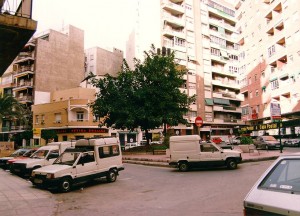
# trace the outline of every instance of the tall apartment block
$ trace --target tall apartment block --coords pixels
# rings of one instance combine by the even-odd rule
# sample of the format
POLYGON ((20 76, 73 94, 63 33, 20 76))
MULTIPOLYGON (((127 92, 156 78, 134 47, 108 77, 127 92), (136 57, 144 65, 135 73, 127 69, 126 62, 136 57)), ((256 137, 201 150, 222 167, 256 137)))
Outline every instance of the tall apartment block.
MULTIPOLYGON (((190 106, 190 111, 184 116, 192 126, 186 126, 180 125, 172 128, 176 134, 190 134, 197 133, 198 129, 194 123, 197 116, 201 116, 204 121, 204 125, 200 129, 200 134, 203 139, 207 139, 210 136, 227 136, 231 128, 243 124, 241 117, 242 110, 240 106, 243 96, 240 92, 239 86, 237 82, 238 68, 238 54, 237 34, 235 28, 236 23, 234 6, 218 0, 219 3, 211 1, 175 0, 160 0, 158 7, 152 7, 160 10, 160 21, 157 25, 158 29, 153 27, 150 32, 159 34, 160 40, 159 42, 147 40, 147 44, 154 43, 156 47, 164 47, 169 48, 175 52, 176 61, 181 65, 185 66, 188 70, 185 76, 186 84, 180 89, 190 96, 197 95, 196 103, 190 106)), ((135 38, 134 45, 140 49, 145 49, 145 41, 141 42, 141 34, 132 34, 130 38, 135 38)), ((134 50, 128 43, 128 50, 131 57, 134 50)), ((135 32, 139 33, 139 26, 143 26, 141 22, 135 32)))
POLYGON ((185 116, 193 127, 179 126, 173 128, 177 134, 188 134, 197 132, 197 128, 194 123, 196 116, 202 117, 204 123, 200 130, 200 135, 204 140, 210 136, 220 136, 225 138, 238 128, 246 124, 260 124, 270 122, 270 103, 274 100, 280 103, 282 110, 283 121, 298 118, 298 128, 296 124, 288 130, 297 131, 299 127, 299 71, 296 67, 300 53, 299 46, 295 46, 299 38, 299 18, 300 6, 294 0, 271 0, 257 1, 243 0, 229 1, 221 0, 217 1, 211 0, 158 0, 153 1, 150 14, 160 17, 159 23, 154 17, 151 21, 149 32, 153 37, 144 39, 145 26, 141 17, 146 13, 143 9, 143 1, 139 2, 137 9, 137 21, 135 30, 131 34, 127 44, 127 51, 126 56, 141 58, 141 50, 148 50, 149 44, 153 43, 157 47, 166 47, 175 51, 176 60, 179 64, 187 67, 188 71, 185 77, 186 83, 181 89, 189 95, 197 94, 197 102, 190 106, 190 110, 185 116), (160 39, 156 40, 158 34, 160 39))
MULTIPOLYGON (((84 31, 73 26, 69 26, 60 31, 50 30, 39 35, 33 37, 24 47, 12 64, 9 70, 3 75, 4 79, 1 80, 6 83, 0 86, 4 88, 4 92, 12 92, 13 96, 30 109, 31 105, 34 105, 49 102, 50 98, 50 92, 60 90, 78 87, 84 76, 84 31), (9 84, 10 79, 12 83, 9 84)), ((7 133, 21 132, 26 128, 18 123, 4 119, 2 128, 2 132, 7 133)))
MULTIPOLYGON (((239 33, 240 54, 239 59, 239 72, 241 91, 246 98, 242 103, 242 116, 243 120, 253 125, 257 125, 271 122, 270 105, 275 102, 280 104, 281 111, 282 127, 282 134, 290 136, 299 136, 300 132, 300 72, 299 68, 300 58, 300 46, 298 45, 300 40, 300 6, 298 1, 290 0, 281 1, 279 0, 267 0, 263 1, 240 1, 237 5, 237 10, 236 14, 237 20, 237 29, 239 33)), ((277 135, 279 130, 269 130, 268 133, 272 135, 277 135)), ((252 135, 262 135, 267 131, 257 131, 252 135)))
MULTIPOLYGON (((100 78, 107 74, 109 74, 113 76, 116 76, 118 72, 120 72, 123 63, 124 55, 123 51, 116 48, 112 48, 112 50, 103 49, 99 47, 94 47, 86 49, 85 48, 84 76, 87 77, 90 73, 94 74, 98 78, 100 78)), ((81 83, 82 88, 83 87, 91 87, 87 79, 86 82, 81 83)))

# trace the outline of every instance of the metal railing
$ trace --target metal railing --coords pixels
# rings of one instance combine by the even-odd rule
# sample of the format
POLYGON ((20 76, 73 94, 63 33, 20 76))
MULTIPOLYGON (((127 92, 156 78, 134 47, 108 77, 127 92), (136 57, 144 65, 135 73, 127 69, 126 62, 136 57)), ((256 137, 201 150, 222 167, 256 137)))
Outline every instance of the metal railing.
POLYGON ((32 17, 32 0, 0 0, 0 14, 4 14, 29 18, 31 19, 32 17))

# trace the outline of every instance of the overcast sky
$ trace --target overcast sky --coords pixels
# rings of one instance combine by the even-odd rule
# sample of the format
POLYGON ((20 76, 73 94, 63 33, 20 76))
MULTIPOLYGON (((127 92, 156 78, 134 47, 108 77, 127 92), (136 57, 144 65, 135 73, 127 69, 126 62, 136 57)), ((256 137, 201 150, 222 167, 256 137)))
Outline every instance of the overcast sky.
POLYGON ((76 0, 33 0, 33 19, 38 21, 37 34, 48 29, 53 29, 57 30, 61 29, 63 25, 73 25, 85 31, 85 48, 88 48, 96 46, 103 48, 111 48, 113 47, 121 49, 125 52, 125 44, 128 34, 132 31, 135 21, 134 19, 136 8, 135 4, 137 0, 86 0, 82 1, 76 0))

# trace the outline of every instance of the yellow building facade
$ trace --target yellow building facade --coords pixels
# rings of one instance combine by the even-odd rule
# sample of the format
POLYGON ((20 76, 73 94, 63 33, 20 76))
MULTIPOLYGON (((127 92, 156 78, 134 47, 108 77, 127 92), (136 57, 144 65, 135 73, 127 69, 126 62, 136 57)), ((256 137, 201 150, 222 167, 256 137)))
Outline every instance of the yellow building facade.
POLYGON ((79 88, 76 88, 53 92, 51 95, 49 103, 38 104, 32 106, 33 116, 33 131, 34 135, 33 137, 35 145, 44 145, 47 141, 41 138, 43 131, 54 130, 57 135, 56 141, 63 141, 94 137, 111 136, 108 128, 99 128, 98 126, 101 120, 95 117, 89 105, 95 100, 95 89, 79 88))

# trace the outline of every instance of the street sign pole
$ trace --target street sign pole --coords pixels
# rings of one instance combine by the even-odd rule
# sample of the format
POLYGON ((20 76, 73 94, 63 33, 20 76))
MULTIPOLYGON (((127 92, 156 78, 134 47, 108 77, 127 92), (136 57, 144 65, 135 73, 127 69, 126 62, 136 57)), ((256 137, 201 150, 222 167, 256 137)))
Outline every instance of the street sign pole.
POLYGON ((200 137, 200 128, 203 124, 203 119, 199 116, 197 116, 195 120, 195 124, 197 127, 197 133, 200 137))

